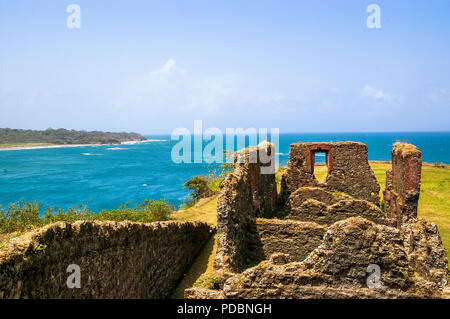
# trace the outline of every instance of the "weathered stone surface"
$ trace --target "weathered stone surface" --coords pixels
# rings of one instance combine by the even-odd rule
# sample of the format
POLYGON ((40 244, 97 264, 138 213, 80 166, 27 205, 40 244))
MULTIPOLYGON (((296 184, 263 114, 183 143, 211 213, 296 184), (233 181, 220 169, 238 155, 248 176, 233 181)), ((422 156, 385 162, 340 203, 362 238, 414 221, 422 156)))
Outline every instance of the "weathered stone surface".
POLYGON ((274 264, 279 265, 287 264, 289 262, 290 258, 289 254, 278 252, 279 253, 274 253, 270 256, 269 261, 274 264))
POLYGON ((357 217, 337 222, 330 227, 324 237, 323 243, 316 249, 303 261, 277 265, 269 261, 264 261, 257 266, 249 269, 228 279, 223 287, 226 298, 375 298, 412 297, 423 296, 424 292, 414 285, 414 275, 409 266, 401 232, 397 229, 389 226, 379 225, 365 219, 357 217), (377 264, 381 270, 381 276, 380 287, 371 289, 367 287, 367 269, 370 264, 377 264))
POLYGON ((268 142, 262 142, 256 147, 250 147, 235 153, 234 156, 235 167, 238 167, 248 172, 250 180, 250 184, 252 195, 251 201, 252 203, 254 213, 256 217, 270 218, 275 216, 277 197, 277 187, 275 177, 275 154, 274 145, 268 142))
POLYGON ((319 246, 327 229, 325 226, 314 223, 289 220, 267 219, 257 219, 257 228, 263 246, 265 259, 269 259, 272 254, 277 253, 281 253, 288 254, 291 261, 301 261, 307 257, 313 250, 319 246))
POLYGON ((341 200, 329 206, 322 202, 312 199, 305 200, 299 207, 292 208, 290 214, 285 218, 314 223, 330 225, 340 220, 359 216, 381 224, 392 224, 392 222, 390 221, 379 207, 365 200, 351 199, 341 200))
POLYGON ((276 203, 276 193, 275 170, 271 168, 272 163, 261 161, 264 157, 274 157, 273 145, 269 143, 263 143, 255 147, 248 148, 235 154, 235 168, 227 177, 221 185, 221 191, 218 198, 217 214, 218 230, 218 248, 215 260, 215 269, 238 271, 253 263, 261 261, 265 256, 256 226, 256 216, 273 216, 276 203))
POLYGON ((391 153, 392 159, 392 170, 387 171, 386 178, 386 187, 383 193, 384 194, 385 210, 390 213, 396 218, 399 224, 417 216, 418 201, 420 193, 421 171, 422 164, 421 153, 414 145, 402 143, 396 143, 391 153))
POLYGON ((362 143, 344 142, 340 143, 296 143, 291 145, 290 160, 286 171, 282 178, 281 193, 278 197, 278 212, 273 209, 273 201, 260 200, 262 192, 273 193, 272 179, 267 183, 262 183, 256 173, 258 169, 245 164, 238 166, 225 182, 218 208, 219 229, 223 230, 219 238, 219 246, 215 268, 223 271, 218 290, 188 292, 189 297, 216 298, 408 298, 448 296, 448 273, 445 252, 436 225, 415 220, 420 179, 418 156, 415 147, 396 147, 393 152, 393 172, 387 174, 386 206, 391 214, 387 214, 379 208, 379 186, 367 161, 367 147, 362 143), (314 176, 314 154, 318 151, 325 152, 329 172, 325 183, 318 183, 314 176), (367 283, 370 274, 368 265, 381 267, 381 287, 370 289, 367 283), (266 207, 270 202, 267 218, 254 218, 261 215, 262 207, 266 207), (258 266, 243 270, 251 265, 259 262, 258 266), (284 219, 266 219, 276 217, 284 219))
POLYGON ((369 165, 367 157, 367 146, 361 143, 351 142, 325 143, 299 143, 291 144, 290 157, 285 174, 283 176, 281 184, 281 193, 279 199, 279 204, 282 208, 289 205, 288 199, 291 194, 301 187, 307 186, 318 187, 322 187, 329 190, 344 192, 358 199, 366 200, 378 205, 379 203, 379 186, 374 174, 369 165), (325 183, 319 183, 314 176, 314 152, 325 152, 328 169, 328 174, 325 183))
POLYGON ((427 285, 428 289, 433 290, 440 289, 446 286, 449 278, 448 263, 445 250, 437 227, 434 223, 430 223, 423 219, 412 219, 401 225, 401 230, 404 240, 405 249, 408 256, 409 265, 416 275, 416 277, 422 277, 427 285))
POLYGON ((186 289, 184 293, 184 298, 187 299, 225 299, 225 295, 223 291, 221 290, 206 289, 204 288, 194 287, 192 288, 186 289))
POLYGON ((323 188, 319 187, 301 187, 289 196, 289 200, 291 209, 301 206, 306 200, 313 199, 321 202, 327 205, 327 206, 336 203, 341 200, 353 198, 351 196, 341 192, 337 192, 329 191, 323 188))
POLYGON ((71 224, 60 222, 12 239, 0 253, 0 298, 164 298, 169 297, 186 269, 190 265, 201 248, 211 236, 212 230, 207 224, 195 222, 164 222, 147 224, 127 222, 90 222, 84 221, 71 224), (65 271, 70 264, 79 265, 81 270, 81 288, 69 289, 66 284, 69 274, 65 271))

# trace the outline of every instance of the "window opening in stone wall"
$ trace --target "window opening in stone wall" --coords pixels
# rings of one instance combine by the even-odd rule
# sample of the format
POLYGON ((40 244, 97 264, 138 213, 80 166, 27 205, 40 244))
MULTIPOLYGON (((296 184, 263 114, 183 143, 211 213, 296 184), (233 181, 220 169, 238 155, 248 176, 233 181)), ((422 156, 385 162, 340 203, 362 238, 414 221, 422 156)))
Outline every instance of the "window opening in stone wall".
POLYGON ((314 175, 318 182, 325 182, 328 173, 327 158, 327 152, 316 151, 313 153, 314 159, 314 175))

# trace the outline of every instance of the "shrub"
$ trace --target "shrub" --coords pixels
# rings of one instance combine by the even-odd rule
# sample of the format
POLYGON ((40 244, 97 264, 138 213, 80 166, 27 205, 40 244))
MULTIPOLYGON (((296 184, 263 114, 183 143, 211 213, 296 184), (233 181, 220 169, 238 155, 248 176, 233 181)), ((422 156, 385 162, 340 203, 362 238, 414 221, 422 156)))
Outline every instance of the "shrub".
POLYGON ((40 206, 38 202, 29 203, 22 200, 18 202, 10 204, 7 209, 0 209, 0 233, 9 233, 19 231, 26 231, 33 228, 61 221, 72 223, 79 220, 104 221, 122 221, 145 222, 151 222, 168 220, 171 210, 168 202, 163 200, 147 200, 143 203, 133 206, 128 203, 112 210, 103 210, 98 213, 89 211, 86 207, 81 205, 71 208, 66 211, 60 208, 51 207, 42 212, 40 210, 40 206))
POLYGON ((0 231, 5 232, 24 231, 32 228, 35 226, 39 226, 43 225, 43 221, 40 216, 39 212, 40 206, 36 201, 32 203, 28 203, 23 201, 18 201, 20 202, 10 204, 7 209, 0 209, 0 231))
POLYGON ((208 173, 204 175, 196 176, 184 183, 183 187, 191 192, 184 201, 181 207, 187 207, 191 206, 196 203, 199 199, 203 198, 210 197, 216 194, 220 191, 220 187, 223 181, 226 177, 229 172, 234 169, 234 163, 227 162, 233 157, 233 152, 227 151, 223 151, 224 163, 219 166, 217 165, 209 165, 204 168, 208 173))

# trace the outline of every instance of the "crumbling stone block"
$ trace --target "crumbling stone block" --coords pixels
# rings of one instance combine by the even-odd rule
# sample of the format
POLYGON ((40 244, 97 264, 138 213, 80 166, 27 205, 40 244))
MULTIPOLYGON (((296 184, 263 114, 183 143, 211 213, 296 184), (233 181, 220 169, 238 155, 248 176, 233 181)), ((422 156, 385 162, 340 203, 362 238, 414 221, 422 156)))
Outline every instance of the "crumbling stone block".
POLYGON ((317 248, 302 262, 293 262, 281 265, 269 262, 264 262, 239 274, 227 280, 224 287, 224 293, 227 298, 364 298, 408 297, 417 296, 418 291, 414 291, 413 273, 408 267, 408 258, 403 245, 402 235, 398 229, 382 225, 378 225, 365 219, 357 217, 338 222, 332 225, 325 234, 322 244, 317 248), (376 289, 370 289, 367 285, 367 269, 370 264, 377 264, 381 269, 380 287, 376 289))
POLYGON ((448 262, 443 244, 436 224, 430 223, 423 219, 412 219, 401 225, 401 230, 404 240, 405 251, 407 252, 410 267, 416 275, 422 277, 424 282, 428 285, 428 290, 434 290, 441 289, 447 285, 449 277, 448 262))
POLYGON ((184 298, 187 299, 225 299, 225 296, 222 290, 206 289, 207 288, 195 287, 191 287, 193 288, 189 288, 184 291, 184 298))
POLYGON ((353 198, 349 195, 341 192, 336 192, 330 191, 320 187, 301 187, 289 196, 289 200, 291 209, 293 208, 300 207, 303 203, 303 202, 307 200, 312 199, 319 201, 327 205, 330 205, 336 203, 341 200, 346 199, 353 198))
POLYGON ((421 153, 414 145, 403 143, 395 143, 394 147, 391 154, 392 158, 392 170, 387 171, 386 176, 386 187, 383 193, 384 196, 385 210, 391 214, 396 218, 399 224, 417 216, 418 202, 420 193, 421 171, 422 164, 421 153))
POLYGON ((313 250, 319 246, 327 229, 326 226, 310 222, 303 222, 291 220, 267 219, 258 218, 256 221, 258 231, 263 247, 265 259, 269 259, 272 254, 277 253, 289 254, 290 261, 301 261, 307 257, 313 250))
POLYGON ((367 146, 361 143, 353 142, 321 143, 304 143, 300 142, 291 144, 290 157, 285 174, 283 176, 281 184, 281 193, 279 199, 279 206, 289 212, 289 204, 288 199, 291 194, 301 187, 309 186, 316 187, 321 187, 329 190, 347 193, 355 198, 369 201, 379 206, 379 192, 380 188, 375 176, 368 163, 368 153, 367 146), (315 152, 324 152, 326 155, 326 161, 328 168, 328 174, 325 182, 319 184, 314 175, 315 152))
POLYGON ((314 199, 308 199, 302 202, 299 206, 295 206, 292 208, 290 214, 285 218, 308 222, 314 222, 320 224, 330 225, 340 220, 343 220, 352 217, 362 217, 377 223, 390 225, 392 224, 391 220, 387 218, 384 212, 377 206, 367 201, 350 198, 346 198, 328 206, 324 203, 314 199))
POLYGON ((279 265, 287 264, 289 262, 290 258, 289 254, 285 254, 280 252, 276 253, 274 253, 270 256, 269 261, 274 264, 279 265))

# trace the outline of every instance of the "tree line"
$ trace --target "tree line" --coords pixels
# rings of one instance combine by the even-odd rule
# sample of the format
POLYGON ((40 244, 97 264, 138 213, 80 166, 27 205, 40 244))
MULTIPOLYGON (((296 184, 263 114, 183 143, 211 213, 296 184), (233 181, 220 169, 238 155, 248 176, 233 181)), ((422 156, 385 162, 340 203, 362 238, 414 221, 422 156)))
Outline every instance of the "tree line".
POLYGON ((45 143, 62 145, 77 144, 118 144, 125 141, 137 141, 146 140, 145 137, 137 133, 130 133, 122 132, 118 133, 97 131, 82 131, 61 129, 33 130, 14 129, 4 128, 0 128, 0 144, 34 143, 45 143))

